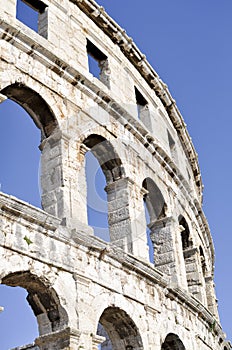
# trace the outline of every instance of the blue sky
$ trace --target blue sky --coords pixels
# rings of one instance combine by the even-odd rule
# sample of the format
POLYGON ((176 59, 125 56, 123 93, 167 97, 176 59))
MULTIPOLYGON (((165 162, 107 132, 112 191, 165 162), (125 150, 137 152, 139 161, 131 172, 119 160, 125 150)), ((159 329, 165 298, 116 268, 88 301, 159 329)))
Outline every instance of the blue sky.
MULTIPOLYGON (((161 1, 147 0, 142 2, 137 0, 99 0, 98 2, 128 33, 169 88, 184 118, 198 154, 204 185, 204 203, 203 208, 210 226, 216 250, 215 277, 217 295, 222 326, 229 339, 232 339, 231 318, 232 309, 231 292, 231 252, 232 240, 230 219, 232 214, 231 157, 231 136, 232 122, 230 105, 232 89, 232 40, 232 27, 231 22, 232 4, 231 0, 197 0, 193 1, 179 0, 165 0, 161 1)), ((40 205, 38 185, 39 153, 38 148, 40 137, 39 132, 23 109, 9 100, 0 105, 0 129, 4 130, 0 139, 0 183, 2 191, 13 194, 28 201, 36 206, 40 205), (24 193, 18 192, 21 187, 24 193)), ((0 315, 1 343, 1 350, 26 343, 36 337, 36 327, 26 322, 26 318, 31 316, 29 307, 25 312, 25 291, 17 292, 17 300, 9 295, 16 292, 10 287, 11 292, 1 286, 0 291, 0 305, 5 306, 5 311, 0 315), (18 325, 10 325, 10 319, 18 325), (26 329, 22 330, 22 324, 27 325, 26 329)), ((32 17, 24 12, 26 18, 32 17)))

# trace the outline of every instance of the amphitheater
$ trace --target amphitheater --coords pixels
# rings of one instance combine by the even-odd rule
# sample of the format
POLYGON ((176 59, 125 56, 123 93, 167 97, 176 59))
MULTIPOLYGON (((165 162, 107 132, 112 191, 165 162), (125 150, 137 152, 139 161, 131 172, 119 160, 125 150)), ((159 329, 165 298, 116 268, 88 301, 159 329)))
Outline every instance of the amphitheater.
POLYGON ((37 319, 39 335, 31 345, 20 344, 18 349, 33 350, 203 350, 227 350, 231 348, 221 328, 214 288, 214 250, 211 235, 202 208, 202 185, 197 156, 182 117, 168 89, 124 30, 93 0, 23 0, 25 4, 33 8, 38 14, 38 32, 34 31, 17 19, 16 0, 0 1, 0 103, 8 98, 18 103, 28 112, 41 133, 41 194, 42 210, 9 195, 0 192, 0 278, 2 285, 19 286, 28 291, 27 299, 37 319), (89 150, 98 161, 106 179, 110 243, 96 236, 87 219, 87 186, 85 170, 86 154, 89 150), (98 72, 91 70, 90 61, 97 66, 98 72), (152 252, 154 259, 148 259, 152 252))

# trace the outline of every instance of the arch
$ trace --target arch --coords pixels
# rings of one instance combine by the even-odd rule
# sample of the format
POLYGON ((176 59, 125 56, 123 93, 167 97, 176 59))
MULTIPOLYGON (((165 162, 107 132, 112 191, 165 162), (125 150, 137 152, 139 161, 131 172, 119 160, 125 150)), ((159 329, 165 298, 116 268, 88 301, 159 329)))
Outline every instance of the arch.
POLYGON ((189 227, 185 218, 181 215, 179 215, 178 219, 179 225, 181 228, 181 235, 182 247, 183 251, 191 247, 192 245, 192 243, 190 239, 190 232, 189 227))
POLYGON ((58 125, 57 121, 50 107, 44 99, 36 92, 22 83, 16 83, 9 85, 1 90, 0 93, 21 105, 29 114, 32 118, 36 125, 41 131, 41 138, 43 139, 51 135, 58 125))
POLYGON ((83 142, 83 144, 90 149, 94 156, 97 158, 105 176, 107 184, 116 181, 125 176, 125 172, 121 160, 118 155, 111 143, 102 136, 97 134, 90 134, 83 142))
POLYGON ((143 197, 146 222, 147 226, 146 228, 147 242, 148 247, 149 251, 149 261, 154 264, 158 254, 157 250, 155 246, 156 245, 155 241, 156 239, 154 233, 154 225, 156 221, 165 218, 166 214, 166 204, 163 196, 159 188, 156 184, 151 178, 148 177, 143 180, 142 186, 145 193, 143 197))
POLYGON ((3 277, 1 283, 13 287, 21 287, 27 290, 28 293, 27 300, 37 318, 39 329, 40 336, 54 331, 59 330, 63 328, 67 325, 68 321, 68 317, 66 312, 61 305, 58 297, 54 289, 53 289, 45 278, 42 279, 28 271, 20 271, 6 275, 8 276, 3 277))
MULTIPOLYGON (((94 182, 94 187, 91 192, 91 203, 90 200, 88 183, 87 186, 87 203, 88 221, 94 229, 95 235, 102 238, 106 241, 110 241, 123 247, 124 241, 119 238, 118 232, 121 232, 118 228, 118 219, 121 215, 115 215, 117 211, 120 212, 121 206, 118 207, 119 197, 123 197, 125 202, 125 194, 127 197, 127 182, 125 176, 125 172, 120 158, 110 141, 98 134, 92 134, 85 138, 82 142, 86 149, 88 151, 95 157, 104 175, 103 177, 105 181, 98 182, 97 184, 87 175, 89 175, 86 171, 86 181, 88 178, 89 182, 94 182), (105 204, 104 201, 103 195, 101 199, 100 197, 95 195, 101 192, 99 187, 104 188, 106 195, 105 204)), ((91 176, 95 175, 91 171, 91 176)), ((100 179, 97 177, 93 180, 100 179)), ((85 153, 86 156, 88 152, 85 153)))
POLYGON ((133 320, 130 317, 125 311, 117 307, 109 307, 104 310, 99 320, 100 326, 98 326, 98 335, 102 335, 106 337, 107 346, 104 341, 100 349, 115 350, 119 349, 124 350, 143 350, 142 339, 139 333, 139 331, 133 320))
POLYGON ((203 250, 202 246, 199 246, 200 258, 201 262, 201 266, 203 274, 204 278, 205 277, 207 269, 205 256, 203 250))
POLYGON ((159 188, 152 179, 148 177, 148 178, 144 179, 142 186, 147 192, 144 196, 144 200, 147 206, 147 208, 150 218, 150 222, 163 218, 166 214, 166 204, 163 196, 159 188))
POLYGON ((165 340, 162 345, 161 350, 185 350, 185 346, 184 345, 180 339, 176 334, 170 333, 166 336, 165 340))

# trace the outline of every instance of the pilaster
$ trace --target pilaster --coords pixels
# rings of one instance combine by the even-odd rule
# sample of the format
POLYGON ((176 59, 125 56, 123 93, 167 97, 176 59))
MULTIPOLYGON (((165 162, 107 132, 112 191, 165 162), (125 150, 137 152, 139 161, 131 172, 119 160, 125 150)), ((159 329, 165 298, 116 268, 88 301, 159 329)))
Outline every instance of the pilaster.
POLYGON ((140 189, 130 178, 126 177, 127 178, 122 178, 107 185, 105 189, 107 193, 108 203, 108 218, 111 241, 126 251, 144 259, 148 260, 148 249, 146 235, 146 224, 143 203, 143 194, 140 189))
POLYGON ((158 220, 152 222, 148 225, 150 229, 151 233, 150 234, 152 242, 154 246, 154 261, 155 267, 164 273, 168 275, 170 279, 170 283, 173 285, 181 285, 181 281, 180 264, 178 264, 178 259, 176 250, 175 237, 176 223, 173 217, 172 216, 168 217, 165 217, 158 220))
POLYGON ((62 219, 62 224, 72 229, 79 227, 81 230, 88 234, 92 234, 93 230, 87 225, 87 206, 85 173, 83 155, 79 155, 81 158, 80 162, 76 162, 77 150, 73 149, 70 138, 64 133, 58 130, 45 140, 42 143, 40 147, 42 152, 41 157, 41 190, 42 206, 45 211, 61 219, 62 219))
POLYGON ((215 287, 213 277, 214 276, 210 275, 206 277, 205 276, 206 292, 207 302, 208 308, 212 314, 213 314, 217 321, 219 321, 219 317, 217 303, 215 292, 215 287))

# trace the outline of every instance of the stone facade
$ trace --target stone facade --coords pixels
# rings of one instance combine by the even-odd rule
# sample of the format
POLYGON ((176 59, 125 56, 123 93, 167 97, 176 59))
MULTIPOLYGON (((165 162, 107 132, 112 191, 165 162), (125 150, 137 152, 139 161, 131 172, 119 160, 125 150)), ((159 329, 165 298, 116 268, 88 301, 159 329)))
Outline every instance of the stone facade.
POLYGON ((38 34, 17 19, 16 0, 8 0, 0 2, 0 103, 9 97, 25 108, 41 131, 41 198, 43 211, 11 196, 0 192, 0 279, 2 284, 24 287, 28 292, 28 300, 37 319, 40 334, 34 344, 17 349, 50 350, 98 350, 159 350, 178 349, 225 350, 230 348, 220 326, 213 282, 214 266, 214 249, 208 226, 202 208, 202 186, 197 156, 179 111, 167 87, 161 80, 129 37, 93 0, 24 0, 38 12, 38 34), (85 155, 89 150, 96 157, 106 178, 110 243, 95 237, 87 219, 87 189, 85 173, 85 155), (150 236, 154 249, 154 265, 149 260, 144 203, 148 211, 150 236), (88 65, 91 58, 98 64, 99 73, 92 72, 88 65))

